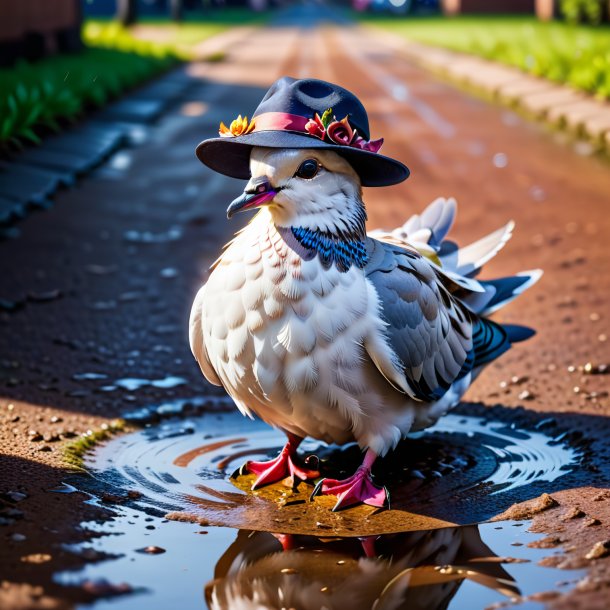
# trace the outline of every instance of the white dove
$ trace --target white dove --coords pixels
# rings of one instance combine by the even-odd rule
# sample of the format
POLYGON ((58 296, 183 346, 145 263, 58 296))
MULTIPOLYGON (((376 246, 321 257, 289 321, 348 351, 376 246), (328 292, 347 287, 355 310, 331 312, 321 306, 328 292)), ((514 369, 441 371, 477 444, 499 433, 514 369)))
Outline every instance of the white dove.
POLYGON ((242 196, 229 205, 228 216, 245 209, 260 208, 254 218, 226 247, 194 301, 190 321, 190 348, 209 382, 223 386, 244 416, 256 416, 287 433, 288 441, 276 460, 246 463, 248 470, 259 475, 255 487, 291 476, 294 483, 317 475, 294 463, 297 446, 306 435, 336 445, 355 442, 366 452, 361 466, 348 480, 321 480, 315 492, 338 495, 336 509, 360 502, 383 507, 388 492, 372 483, 371 465, 411 432, 431 426, 454 406, 483 368, 517 342, 533 334, 525 328, 499 325, 486 318, 539 279, 541 270, 523 272, 513 277, 479 282, 473 276, 511 238, 512 222, 476 243, 461 249, 444 239, 455 217, 455 200, 437 199, 421 214, 390 233, 365 233, 366 210, 362 198, 361 175, 345 155, 328 148, 272 148, 255 146, 249 148, 251 177, 242 196))

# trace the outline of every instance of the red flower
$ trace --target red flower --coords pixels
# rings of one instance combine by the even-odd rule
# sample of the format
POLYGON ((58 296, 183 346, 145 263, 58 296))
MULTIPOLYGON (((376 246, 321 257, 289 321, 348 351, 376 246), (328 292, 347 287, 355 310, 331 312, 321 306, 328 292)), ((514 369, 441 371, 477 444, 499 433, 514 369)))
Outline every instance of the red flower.
POLYGON ((314 119, 310 119, 305 125, 305 129, 309 134, 324 140, 326 130, 319 115, 316 112, 314 119))
POLYGON ((329 124, 327 128, 327 134, 330 140, 335 143, 340 145, 349 146, 354 136, 354 132, 349 124, 347 115, 342 121, 334 121, 329 124))
POLYGON ((379 152, 380 149, 383 144, 384 140, 383 138, 376 140, 368 141, 358 136, 357 136, 352 143, 352 146, 371 152, 375 153, 379 152))

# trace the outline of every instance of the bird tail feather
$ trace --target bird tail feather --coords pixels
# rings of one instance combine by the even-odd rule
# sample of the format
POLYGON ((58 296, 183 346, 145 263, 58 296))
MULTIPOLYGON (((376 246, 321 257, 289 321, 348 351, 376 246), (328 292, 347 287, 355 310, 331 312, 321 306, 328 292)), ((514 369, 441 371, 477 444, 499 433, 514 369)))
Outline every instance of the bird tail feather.
POLYGON ((481 280, 475 279, 482 267, 494 257, 511 238, 515 225, 512 220, 495 231, 467 246, 461 248, 454 242, 446 238, 454 222, 457 211, 456 199, 440 197, 429 204, 422 213, 413 215, 402 225, 390 232, 382 231, 373 231, 371 235, 383 241, 402 242, 415 248, 434 262, 440 263, 440 271, 448 283, 453 285, 452 292, 475 313, 481 316, 488 316, 509 303, 540 279, 542 271, 538 269, 520 272, 513 276, 490 280, 481 280))

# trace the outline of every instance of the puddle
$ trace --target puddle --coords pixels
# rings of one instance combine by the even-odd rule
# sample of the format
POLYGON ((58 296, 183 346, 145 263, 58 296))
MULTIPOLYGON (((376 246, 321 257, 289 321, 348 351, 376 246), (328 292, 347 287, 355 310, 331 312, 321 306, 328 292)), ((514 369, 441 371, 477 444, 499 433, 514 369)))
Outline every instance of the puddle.
MULTIPOLYGON (((337 513, 328 513, 335 501, 332 496, 318 497, 310 504, 311 486, 304 484, 294 491, 278 483, 249 494, 250 474, 230 482, 229 475, 247 459, 276 456, 284 442, 284 435, 260 422, 249 420, 236 413, 167 420, 139 432, 115 439, 97 450, 86 462, 99 481, 114 488, 142 493, 141 507, 163 514, 170 513, 174 519, 201 521, 216 525, 273 531, 281 524, 283 533, 314 534, 326 527, 338 535, 355 536, 478 523, 493 517, 512 504, 551 490, 550 485, 579 463, 578 450, 543 433, 470 416, 448 415, 435 426, 404 441, 394 453, 376 464, 373 474, 383 473, 383 482, 391 491, 392 511, 379 511, 365 505, 337 513)), ((301 445, 301 455, 317 455, 323 475, 339 479, 355 471, 361 460, 361 452, 354 444, 345 448, 327 447, 308 439, 301 445)), ((174 406, 167 405, 170 415, 174 406)))
POLYGON ((181 239, 183 232, 179 226, 175 226, 164 232, 154 233, 150 231, 129 230, 125 232, 123 236, 125 241, 130 243, 151 244, 173 242, 181 239))
MULTIPOLYGON (((111 489, 112 499, 126 502, 112 507, 117 516, 104 524, 87 523, 82 526, 104 535, 73 551, 105 553, 120 557, 56 575, 61 584, 76 584, 104 578, 115 586, 127 581, 134 594, 96 601, 95 607, 134 609, 155 607, 210 608, 260 607, 337 608, 350 604, 355 608, 386 608, 473 609, 570 586, 580 574, 536 565, 553 550, 528 548, 527 544, 543 536, 527 533, 528 522, 482 523, 515 502, 537 496, 580 464, 579 450, 538 431, 472 416, 448 415, 435 426, 406 440, 393 455, 377 465, 377 474, 391 490, 392 511, 380 511, 366 505, 337 513, 329 512, 335 500, 328 496, 309 503, 310 485, 301 484, 296 491, 277 483, 252 494, 249 475, 230 480, 230 473, 247 459, 274 456, 285 441, 281 433, 235 414, 210 414, 185 419, 166 420, 135 433, 113 439, 86 458, 85 464, 95 478, 80 480, 80 487, 98 495, 111 489), (142 553, 145 547, 157 547, 156 552, 142 553)), ((344 476, 355 469, 361 456, 357 447, 325 447, 309 439, 302 444, 300 455, 316 454, 324 476, 344 476)), ((544 606, 529 600, 527 608, 544 606)))
MULTIPOLYGON (((104 583, 105 587, 134 591, 128 595, 99 599, 92 606, 97 609, 132 610, 159 608, 203 609, 280 608, 371 610, 375 599, 382 598, 376 609, 405 608, 464 610, 484 609, 492 604, 516 601, 546 591, 567 591, 582 576, 581 572, 560 570, 536 565, 551 551, 526 547, 542 536, 527 532, 528 522, 507 522, 387 535, 363 542, 356 538, 341 539, 298 536, 284 542, 290 549, 284 552, 279 537, 271 533, 216 527, 203 528, 194 524, 173 522, 122 506, 112 521, 104 523, 84 522, 83 527, 99 534, 90 544, 70 548, 74 552, 93 557, 100 553, 115 555, 110 559, 91 564, 80 570, 59 573, 55 580, 64 585, 104 583), (159 547, 163 553, 143 553, 142 549, 151 546, 159 547)), ((541 608, 545 605, 529 601, 526 608, 541 608)))

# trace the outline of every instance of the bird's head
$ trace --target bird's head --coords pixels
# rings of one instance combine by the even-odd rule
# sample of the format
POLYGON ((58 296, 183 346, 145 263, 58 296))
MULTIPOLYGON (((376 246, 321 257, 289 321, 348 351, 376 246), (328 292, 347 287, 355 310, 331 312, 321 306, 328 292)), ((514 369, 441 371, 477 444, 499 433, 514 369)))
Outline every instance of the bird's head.
POLYGON ((277 149, 253 147, 250 159, 251 177, 242 195, 233 201, 226 212, 229 218, 239 211, 267 206, 275 225, 282 227, 300 227, 333 235, 363 239, 365 235, 366 212, 364 207, 360 180, 356 172, 344 158, 332 151, 319 149, 277 149))

